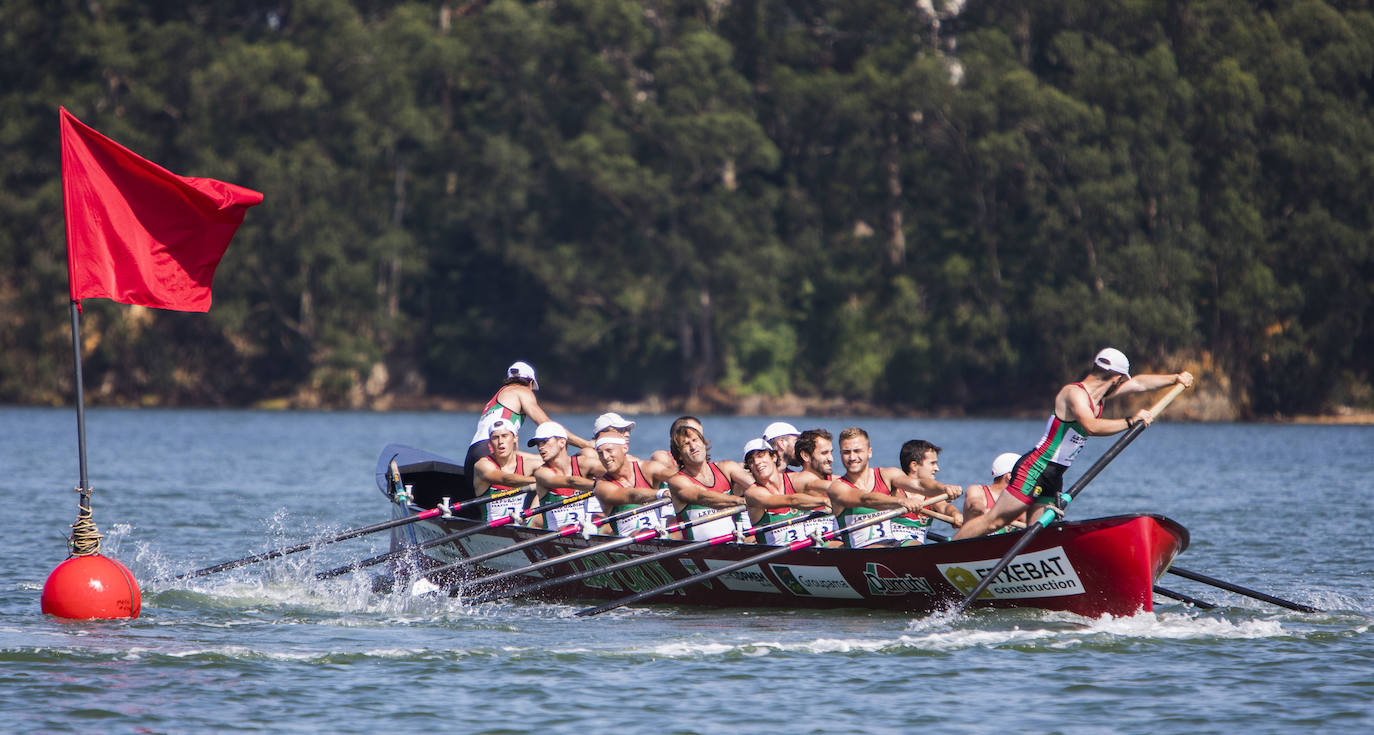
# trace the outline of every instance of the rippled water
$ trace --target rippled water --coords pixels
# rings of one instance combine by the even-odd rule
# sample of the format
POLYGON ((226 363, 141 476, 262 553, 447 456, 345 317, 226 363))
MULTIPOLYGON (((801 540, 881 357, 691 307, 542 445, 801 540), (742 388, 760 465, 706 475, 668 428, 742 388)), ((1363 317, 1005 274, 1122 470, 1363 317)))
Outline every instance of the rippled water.
MULTIPOLYGON (((384 533, 213 576, 173 583, 155 579, 288 543, 384 520, 389 512, 370 475, 382 445, 396 440, 460 458, 473 423, 469 415, 94 410, 87 416, 96 520, 107 535, 105 552, 129 564, 144 586, 143 617, 131 622, 69 622, 39 613, 41 582, 62 558, 76 502, 75 418, 71 410, 0 409, 6 513, 0 522, 7 550, 0 580, 0 731, 196 732, 219 731, 320 732, 429 731, 503 733, 907 732, 933 726, 969 731, 1287 732, 1313 726, 1360 729, 1374 725, 1373 545, 1368 534, 1374 429, 1362 427, 1158 424, 1134 443, 1073 503, 1072 518, 1149 510, 1170 516, 1191 529, 1193 544, 1178 565, 1331 612, 1299 614, 1167 575, 1160 583, 1222 605, 1207 613, 1164 600, 1152 614, 1094 620, 1058 613, 989 610, 959 619, 858 611, 709 611, 681 608, 624 608, 592 619, 572 618, 578 606, 512 602, 471 607, 458 600, 375 595, 365 573, 319 584, 311 572, 385 549, 384 533)), ((1024 449, 1040 433, 1037 421, 865 420, 882 464, 894 464, 901 441, 922 436, 944 446, 942 480, 963 484, 984 481, 987 463, 1000 451, 1024 449)), ((766 420, 707 417, 717 459, 732 457, 766 420)), ((642 455, 663 444, 669 417, 642 417, 632 450, 642 455)), ((1111 441, 1094 440, 1081 460, 1085 468, 1111 441)), ((573 430, 590 428, 590 416, 569 416, 573 430)), ((852 422, 829 418, 819 423, 835 432, 852 422)))

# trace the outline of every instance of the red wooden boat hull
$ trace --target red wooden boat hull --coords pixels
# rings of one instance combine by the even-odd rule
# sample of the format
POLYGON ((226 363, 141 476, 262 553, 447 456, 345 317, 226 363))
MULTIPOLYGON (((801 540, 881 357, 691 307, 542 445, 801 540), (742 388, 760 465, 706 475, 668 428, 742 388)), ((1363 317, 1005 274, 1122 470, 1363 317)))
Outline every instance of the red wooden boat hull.
MULTIPOLYGON (((910 547, 867 549, 804 549, 652 599, 657 603, 744 608, 781 607, 890 609, 922 613, 937 611, 959 601, 1020 537, 1018 533, 910 547)), ((1176 522, 1158 515, 1124 515, 1054 525, 1042 531, 975 603, 974 607, 1027 607, 1071 612, 1090 617, 1130 615, 1153 609, 1153 585, 1188 543, 1188 532, 1176 522)), ((492 559, 459 575, 437 580, 464 594, 479 594, 500 587, 514 587, 688 544, 681 541, 653 541, 626 546, 485 586, 479 577, 524 566, 615 538, 608 536, 569 536, 492 559)), ((579 600, 617 599, 760 553, 770 547, 748 544, 723 544, 580 581, 550 587, 539 594, 544 599, 579 600)), ((423 569, 503 547, 549 532, 507 525, 425 550, 411 561, 423 569)), ((393 530, 393 550, 474 526, 471 520, 434 518, 393 530)))

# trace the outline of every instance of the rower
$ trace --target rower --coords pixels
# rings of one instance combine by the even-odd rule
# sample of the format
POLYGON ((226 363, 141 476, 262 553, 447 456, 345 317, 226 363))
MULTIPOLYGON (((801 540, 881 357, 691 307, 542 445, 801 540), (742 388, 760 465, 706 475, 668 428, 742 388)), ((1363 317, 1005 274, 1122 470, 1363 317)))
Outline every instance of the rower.
MULTIPOLYGON (((675 432, 682 426, 691 426, 704 435, 704 430, 701 420, 695 416, 683 415, 674 420, 669 430, 670 445, 675 432)), ((679 467, 676 459, 669 450, 654 450, 650 457, 653 461, 677 471, 679 467)))
MULTIPOLYGON (((994 507, 995 503, 1010 482, 1013 467, 1020 455, 1013 452, 1005 452, 998 455, 993 461, 991 467, 992 485, 971 485, 966 490, 963 506, 963 514, 966 522, 983 514, 994 507)), ((1024 513, 1019 520, 1025 522, 1024 513)))
POLYGON ((800 466, 801 464, 795 453, 795 445, 800 434, 796 427, 786 422, 778 421, 770 424, 765 428, 761 438, 779 453, 779 459, 782 467, 800 466))
POLYGON ((753 484, 753 476, 738 463, 728 460, 712 463, 709 453, 710 445, 699 428, 683 423, 672 431, 670 448, 679 471, 670 476, 667 481, 679 518, 688 521, 695 521, 720 510, 735 507, 740 509, 740 513, 686 528, 690 540, 703 540, 724 534, 746 525, 745 502, 742 491, 753 484))
MULTIPOLYGON (((938 456, 941 448, 926 440, 911 440, 903 444, 899 452, 899 464, 909 477, 917 481, 928 496, 946 493, 956 497, 960 490, 957 486, 941 484, 935 477, 940 470, 938 456)), ((898 536, 909 534, 903 545, 914 545, 925 543, 928 531, 934 519, 929 514, 911 513, 893 519, 894 531, 898 536)), ((930 506, 931 510, 950 516, 954 527, 962 525, 964 519, 962 513, 948 500, 930 506)))
MULTIPOLYGON (((596 486, 596 496, 608 514, 615 515, 668 496, 669 490, 656 487, 672 474, 672 470, 652 461, 628 460, 628 441, 619 435, 604 434, 596 440, 596 452, 606 471, 596 486)), ((615 535, 627 536, 648 528, 665 527, 677 522, 670 503, 614 522, 615 535)), ((680 538, 681 534, 675 531, 670 538, 680 538)))
POLYGON ((1097 354, 1089 371, 1081 381, 1063 386, 1056 395, 1044 434, 1032 450, 1019 458, 1013 467, 1011 481, 991 510, 967 522, 955 536, 955 540, 978 536, 998 530, 1022 514, 1034 503, 1038 506, 1029 512, 1032 523, 1047 504, 1059 504, 1063 475, 1085 443, 1087 436, 1108 436, 1131 428, 1139 422, 1149 425, 1154 418, 1149 409, 1142 409, 1133 416, 1123 419, 1101 419, 1104 401, 1108 399, 1139 392, 1157 390, 1174 384, 1191 385, 1194 377, 1187 372, 1130 376, 1128 359, 1118 349, 1107 347, 1097 354))
MULTIPOLYGON (((744 493, 751 523, 754 527, 771 524, 808 515, 808 511, 818 509, 831 510, 828 497, 796 492, 787 473, 780 472, 778 452, 760 437, 749 441, 744 448, 744 463, 754 478, 754 482, 744 493)), ((808 533, 805 522, 797 522, 765 532, 756 542, 771 545, 780 545, 799 540, 808 533)), ((825 519, 828 523, 827 531, 834 528, 833 519, 825 519)))
MULTIPOLYGON (((492 424, 498 420, 507 420, 517 434, 527 416, 539 424, 551 420, 539 405, 534 393, 538 386, 534 369, 528 362, 518 361, 508 367, 505 381, 482 410, 464 462, 464 467, 468 469, 468 482, 473 494, 467 497, 477 497, 477 476, 471 470, 480 458, 491 454, 488 438, 492 424)), ((591 442, 570 433, 568 442, 585 449, 591 448, 591 442)), ((466 496, 454 500, 467 500, 466 496)))
MULTIPOLYGON (((918 480, 909 477, 898 468, 869 468, 872 453, 871 442, 866 431, 858 427, 850 427, 839 434, 842 461, 846 470, 845 475, 832 482, 827 489, 839 526, 843 528, 860 522, 885 510, 900 509, 915 512, 921 509, 922 498, 938 495, 942 491, 926 491, 918 480), (907 491, 903 493, 893 493, 892 488, 907 491)), ((845 535, 847 547, 856 548, 877 545, 898 545, 912 538, 913 534, 909 527, 893 523, 889 520, 864 527, 845 535)), ((959 486, 942 486, 954 497, 958 497, 959 486)))
MULTIPOLYGON (((604 435, 623 437, 628 446, 631 432, 637 424, 627 419, 615 412, 607 412, 598 416, 595 421, 592 434, 592 443, 604 435)), ((605 473, 605 469, 601 464, 596 452, 586 452, 581 463, 583 470, 583 475, 587 477, 599 477, 605 473)), ((636 462, 640 459, 631 454, 627 454, 627 461, 636 462)))
MULTIPOLYGON (((832 475, 833 461, 833 436, 822 427, 801 432, 794 445, 794 451, 801 466, 801 470, 784 473, 784 478, 798 494, 810 494, 824 499, 829 504, 828 488, 834 479, 832 475)), ((802 522, 803 532, 807 535, 829 532, 837 527, 834 516, 802 522)), ((835 539, 827 542, 826 546, 839 547, 844 545, 843 541, 835 539)))
MULTIPOLYGON (((537 505, 543 505, 555 500, 595 489, 596 481, 585 476, 580 468, 582 456, 570 456, 566 450, 568 441, 566 429, 559 423, 550 421, 539 425, 533 438, 528 441, 528 446, 537 446, 542 463, 533 473, 537 488, 537 505)), ((599 520, 604 516, 599 500, 594 496, 574 503, 548 510, 530 524, 552 530, 599 520)))
MULTIPOLYGON (((538 456, 517 451, 518 427, 507 419, 498 419, 490 423, 488 442, 491 454, 480 458, 471 466, 476 497, 530 485, 536 481, 534 477, 526 473, 526 464, 533 468, 538 460, 538 456)), ((517 494, 482 505, 482 519, 488 520, 523 511, 529 500, 529 494, 517 494)))

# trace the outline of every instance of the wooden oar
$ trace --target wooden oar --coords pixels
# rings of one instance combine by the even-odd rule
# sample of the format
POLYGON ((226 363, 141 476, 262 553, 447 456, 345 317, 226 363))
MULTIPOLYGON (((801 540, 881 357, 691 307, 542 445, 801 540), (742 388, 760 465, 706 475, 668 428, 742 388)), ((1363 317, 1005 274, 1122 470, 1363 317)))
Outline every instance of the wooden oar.
POLYGON ((1286 600, 1195 572, 1172 566, 1167 571, 1178 576, 1263 601, 1292 610, 1309 613, 1319 613, 1324 611, 1314 607, 1286 600))
MULTIPOLYGON (((513 523, 517 518, 517 514, 511 513, 466 529, 435 538, 415 546, 410 546, 322 572, 316 573, 315 578, 321 580, 336 577, 363 568, 369 567, 417 550, 429 548, 454 541, 488 530, 513 523)), ((580 501, 589 497, 593 494, 589 491, 523 511, 518 515, 518 519, 526 519, 543 512, 580 501)), ((517 490, 477 499, 452 508, 456 510, 491 501, 516 494, 533 492, 533 488, 517 490)))
MULTIPOLYGON (((693 584, 706 581, 721 575, 754 565, 790 552, 807 548, 817 543, 817 537, 805 537, 786 545, 773 548, 766 552, 704 572, 696 574, 656 588, 597 606, 578 611, 575 615, 581 617, 597 615, 613 609, 657 596, 693 584)), ((855 530, 880 523, 910 512, 903 507, 873 515, 862 521, 818 535, 821 541, 828 541, 855 530)), ((922 507, 948 499, 948 493, 923 500, 922 507)))
MULTIPOLYGON (((954 609, 955 614, 961 614, 992 582, 1036 536, 1042 530, 1062 516, 1067 505, 1118 455, 1148 427, 1144 422, 1139 422, 1116 441, 1110 449, 1092 465, 1066 493, 1061 493, 1055 504, 1046 506, 1039 517, 1021 536, 991 570, 954 609)), ((1176 385, 1151 408, 1151 413, 1157 418, 1186 386, 1180 383, 1176 385)))
MULTIPOLYGON (((548 531, 543 535, 488 552, 465 558, 424 571, 419 578, 476 565, 491 559, 527 549, 535 546, 579 533, 582 528, 577 525, 569 525, 554 531, 548 531)), ((672 502, 671 498, 662 498, 651 503, 608 516, 601 520, 593 522, 598 526, 603 526, 672 502)))
POLYGON ((529 574, 554 565, 565 563, 588 556, 651 539, 687 528, 729 516, 739 512, 741 508, 729 508, 707 515, 692 521, 681 521, 662 529, 650 528, 626 537, 620 537, 577 551, 557 556, 526 566, 478 578, 472 583, 491 584, 514 576, 529 574))
MULTIPOLYGON (((316 548, 341 541, 406 525, 437 516, 444 511, 440 508, 435 508, 409 516, 350 530, 328 539, 300 543, 295 545, 252 555, 190 572, 155 580, 154 583, 204 576, 316 548)), ((531 491, 529 490, 516 490, 508 492, 476 499, 451 507, 451 511, 478 506, 501 498, 531 491)))
MULTIPOLYGON (((602 575, 688 553, 703 548, 736 540, 734 534, 723 534, 710 539, 694 542, 686 546, 676 547, 644 556, 628 559, 602 567, 594 567, 560 577, 551 578, 505 591, 488 592, 468 600, 470 604, 475 604, 513 597, 529 595, 552 586, 575 582, 594 576, 602 575)), ((827 511, 816 510, 807 515, 775 522, 743 531, 746 536, 757 536, 785 526, 829 515, 827 511)))

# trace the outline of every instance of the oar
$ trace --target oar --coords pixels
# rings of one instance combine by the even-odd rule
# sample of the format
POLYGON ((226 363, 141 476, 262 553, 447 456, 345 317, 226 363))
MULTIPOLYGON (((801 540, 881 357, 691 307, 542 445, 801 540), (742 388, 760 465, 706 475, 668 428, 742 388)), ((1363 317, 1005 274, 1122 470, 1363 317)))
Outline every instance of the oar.
MULTIPOLYGON (((328 539, 300 543, 295 545, 252 555, 190 572, 155 580, 154 582, 172 581, 186 578, 199 577, 268 560, 316 548, 341 541, 406 525, 437 516, 443 512, 443 508, 435 508, 409 516, 350 530, 328 539)), ((531 491, 527 490, 516 490, 496 495, 492 495, 470 501, 454 506, 449 510, 455 510, 472 507, 517 494, 531 491)))
POLYGON ((485 585, 493 583, 518 575, 526 575, 554 565, 565 563, 591 555, 655 538, 697 525, 723 518, 740 512, 740 508, 729 508, 702 517, 695 520, 675 523, 664 528, 649 528, 630 536, 617 538, 573 552, 561 555, 519 568, 481 577, 472 582, 485 585))
MULTIPOLYGON (((806 537, 757 555, 676 581, 647 591, 578 611, 575 615, 580 617, 597 615, 616 608, 661 595, 689 585, 708 580, 795 551, 810 547, 821 541, 828 541, 846 533, 889 520, 909 512, 904 507, 876 514, 857 523, 819 535, 806 537)), ((948 499, 948 494, 942 494, 922 501, 922 506, 929 505, 948 499)))
POLYGON ((1286 600, 1195 572, 1172 566, 1167 571, 1178 576, 1263 601, 1292 610, 1309 613, 1319 613, 1324 611, 1314 607, 1286 600))
MULTIPOLYGON (((481 563, 485 561, 579 533, 582 528, 578 525, 569 525, 555 531, 551 531, 531 539, 488 552, 465 558, 437 567, 426 570, 418 577, 422 578, 439 573, 463 568, 481 563)), ((594 523, 598 526, 603 526, 646 511, 653 508, 657 508, 672 502, 671 498, 662 498, 654 502, 614 514, 594 523)))
MULTIPOLYGON (((1047 505, 1038 519, 1025 530, 1020 537, 992 569, 954 609, 955 614, 961 614, 992 582, 1035 537, 1041 531, 1063 515, 1066 507, 1110 462, 1148 427, 1144 422, 1139 422, 1118 439, 1109 450, 1092 465, 1066 493, 1061 493, 1056 504, 1047 505)), ((1177 384, 1151 408, 1151 413, 1157 418, 1186 387, 1182 384, 1177 384)))
MULTIPOLYGON (((523 520, 543 512, 584 500, 592 495, 590 491, 522 511, 520 514, 510 513, 466 529, 441 536, 422 543, 416 546, 409 546, 332 569, 317 573, 314 578, 322 580, 336 577, 363 568, 369 567, 416 550, 425 549, 451 542, 485 531, 512 523, 518 518, 523 520)), ((533 488, 525 490, 519 490, 482 498, 477 501, 488 502, 519 493, 533 492, 533 488)), ((453 511, 479 503, 470 502, 459 506, 454 506, 453 511)))
MULTIPOLYGON (((575 582, 594 576, 602 575, 688 553, 699 549, 735 540, 734 534, 723 534, 713 538, 692 543, 686 546, 676 547, 644 556, 631 558, 602 567, 594 567, 571 574, 539 581, 509 590, 488 592, 467 601, 475 604, 513 597, 525 596, 553 586, 575 582)), ((757 536, 785 526, 829 515, 825 510, 816 510, 809 514, 768 524, 743 531, 744 535, 757 536)))

